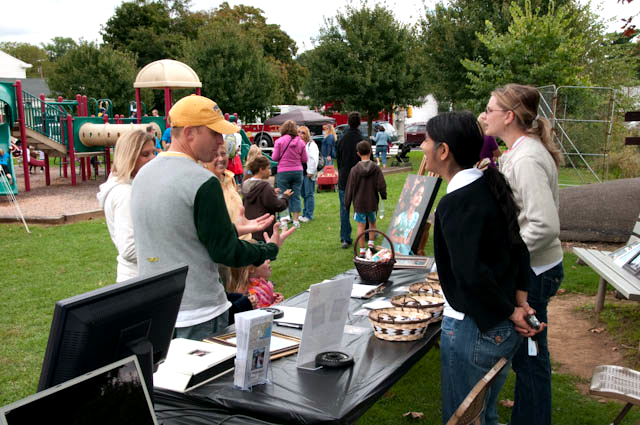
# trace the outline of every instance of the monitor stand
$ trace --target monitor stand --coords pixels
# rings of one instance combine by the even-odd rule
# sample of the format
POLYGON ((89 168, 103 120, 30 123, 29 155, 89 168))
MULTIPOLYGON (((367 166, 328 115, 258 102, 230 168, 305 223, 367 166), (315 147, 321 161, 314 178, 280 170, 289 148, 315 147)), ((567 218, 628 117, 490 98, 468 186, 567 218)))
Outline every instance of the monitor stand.
POLYGON ((140 339, 138 340, 129 342, 126 346, 131 353, 136 355, 143 374, 143 378, 147 387, 148 393, 153 404, 153 372, 154 368, 153 355, 153 346, 148 339, 140 339))

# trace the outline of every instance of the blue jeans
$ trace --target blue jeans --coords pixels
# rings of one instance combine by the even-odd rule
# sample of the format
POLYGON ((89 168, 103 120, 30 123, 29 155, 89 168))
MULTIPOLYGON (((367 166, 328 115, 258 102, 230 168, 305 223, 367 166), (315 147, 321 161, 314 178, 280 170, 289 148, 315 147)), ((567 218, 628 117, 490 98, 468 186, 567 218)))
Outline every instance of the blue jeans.
POLYGON ((313 219, 313 215, 315 207, 315 181, 311 180, 308 176, 304 176, 302 186, 302 198, 304 202, 304 206, 302 215, 310 220, 313 219))
POLYGON ((301 210, 301 202, 300 198, 303 179, 302 171, 287 171, 283 172, 279 172, 276 176, 277 180, 277 186, 280 190, 280 193, 284 193, 288 189, 292 189, 293 193, 289 200, 289 211, 293 213, 299 213, 301 210))
MULTIPOLYGON (((551 369, 547 339, 547 329, 536 336, 538 347, 538 356, 528 356, 527 343, 523 343, 513 359, 513 369, 516 374, 516 380, 514 402, 510 423, 514 425, 527 424, 551 424, 551 369)), ((537 276, 530 270, 531 286, 528 295, 528 302, 531 307, 536 310, 536 317, 542 322, 548 323, 547 306, 551 297, 556 294, 564 276, 562 262, 551 269, 537 276)))
POLYGON ((340 189, 338 189, 339 200, 340 204, 340 238, 341 242, 346 242, 351 243, 352 241, 351 234, 352 230, 350 222, 349 212, 347 210, 344 205, 345 191, 340 189))
POLYGON ((177 328, 174 329, 174 338, 181 338, 201 341, 202 340, 219 332, 226 328, 229 324, 229 312, 227 309, 224 313, 210 320, 193 326, 177 328))
POLYGON ((387 159, 388 145, 376 145, 376 157, 378 158, 382 157, 382 164, 386 166, 387 159))
MULTIPOLYGON (((470 316, 466 315, 463 320, 458 320, 445 316, 442 321, 441 346, 441 380, 442 414, 443 423, 447 422, 464 399, 481 378, 490 370, 502 356, 510 360, 522 342, 522 338, 515 330, 513 323, 508 319, 502 321, 486 332, 480 332, 474 321, 470 316)), ((497 398, 508 374, 509 367, 505 367, 501 373, 496 377, 487 395, 483 420, 483 425, 496 425, 498 420, 497 409, 497 398)))

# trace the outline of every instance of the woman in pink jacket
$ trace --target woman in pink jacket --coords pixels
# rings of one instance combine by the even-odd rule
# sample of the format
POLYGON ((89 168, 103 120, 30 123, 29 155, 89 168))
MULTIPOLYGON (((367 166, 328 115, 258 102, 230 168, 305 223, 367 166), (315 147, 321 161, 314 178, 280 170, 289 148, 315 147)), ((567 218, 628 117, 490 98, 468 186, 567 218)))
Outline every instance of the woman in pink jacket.
POLYGON ((289 188, 294 192, 289 201, 289 209, 293 219, 293 223, 296 228, 300 227, 299 217, 301 209, 301 202, 300 197, 303 178, 303 163, 306 163, 308 159, 305 143, 297 134, 297 125, 293 120, 287 120, 280 128, 281 137, 276 140, 273 152, 272 159, 278 161, 276 181, 277 188, 283 193, 289 188))

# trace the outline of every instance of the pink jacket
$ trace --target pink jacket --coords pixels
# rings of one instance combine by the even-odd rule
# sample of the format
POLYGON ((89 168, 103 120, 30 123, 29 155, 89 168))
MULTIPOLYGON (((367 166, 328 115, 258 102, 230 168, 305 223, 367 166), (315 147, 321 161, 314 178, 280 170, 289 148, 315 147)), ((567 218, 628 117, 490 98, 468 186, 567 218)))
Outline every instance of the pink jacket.
POLYGON ((302 171, 303 169, 302 163, 305 163, 309 160, 306 152, 306 144, 301 138, 297 136, 292 140, 290 135, 284 135, 276 140, 273 152, 272 159, 279 162, 277 168, 277 172, 296 171, 302 171))

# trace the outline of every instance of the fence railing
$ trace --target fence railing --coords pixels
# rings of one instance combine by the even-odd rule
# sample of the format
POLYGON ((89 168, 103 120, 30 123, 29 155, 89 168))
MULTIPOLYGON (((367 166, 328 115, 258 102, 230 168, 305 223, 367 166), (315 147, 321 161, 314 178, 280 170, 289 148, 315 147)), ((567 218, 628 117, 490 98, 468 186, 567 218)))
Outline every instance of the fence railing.
POLYGON ((25 120, 25 126, 41 134, 58 143, 63 144, 61 124, 61 118, 66 117, 66 112, 54 106, 48 105, 39 98, 23 90, 23 101, 25 120))

